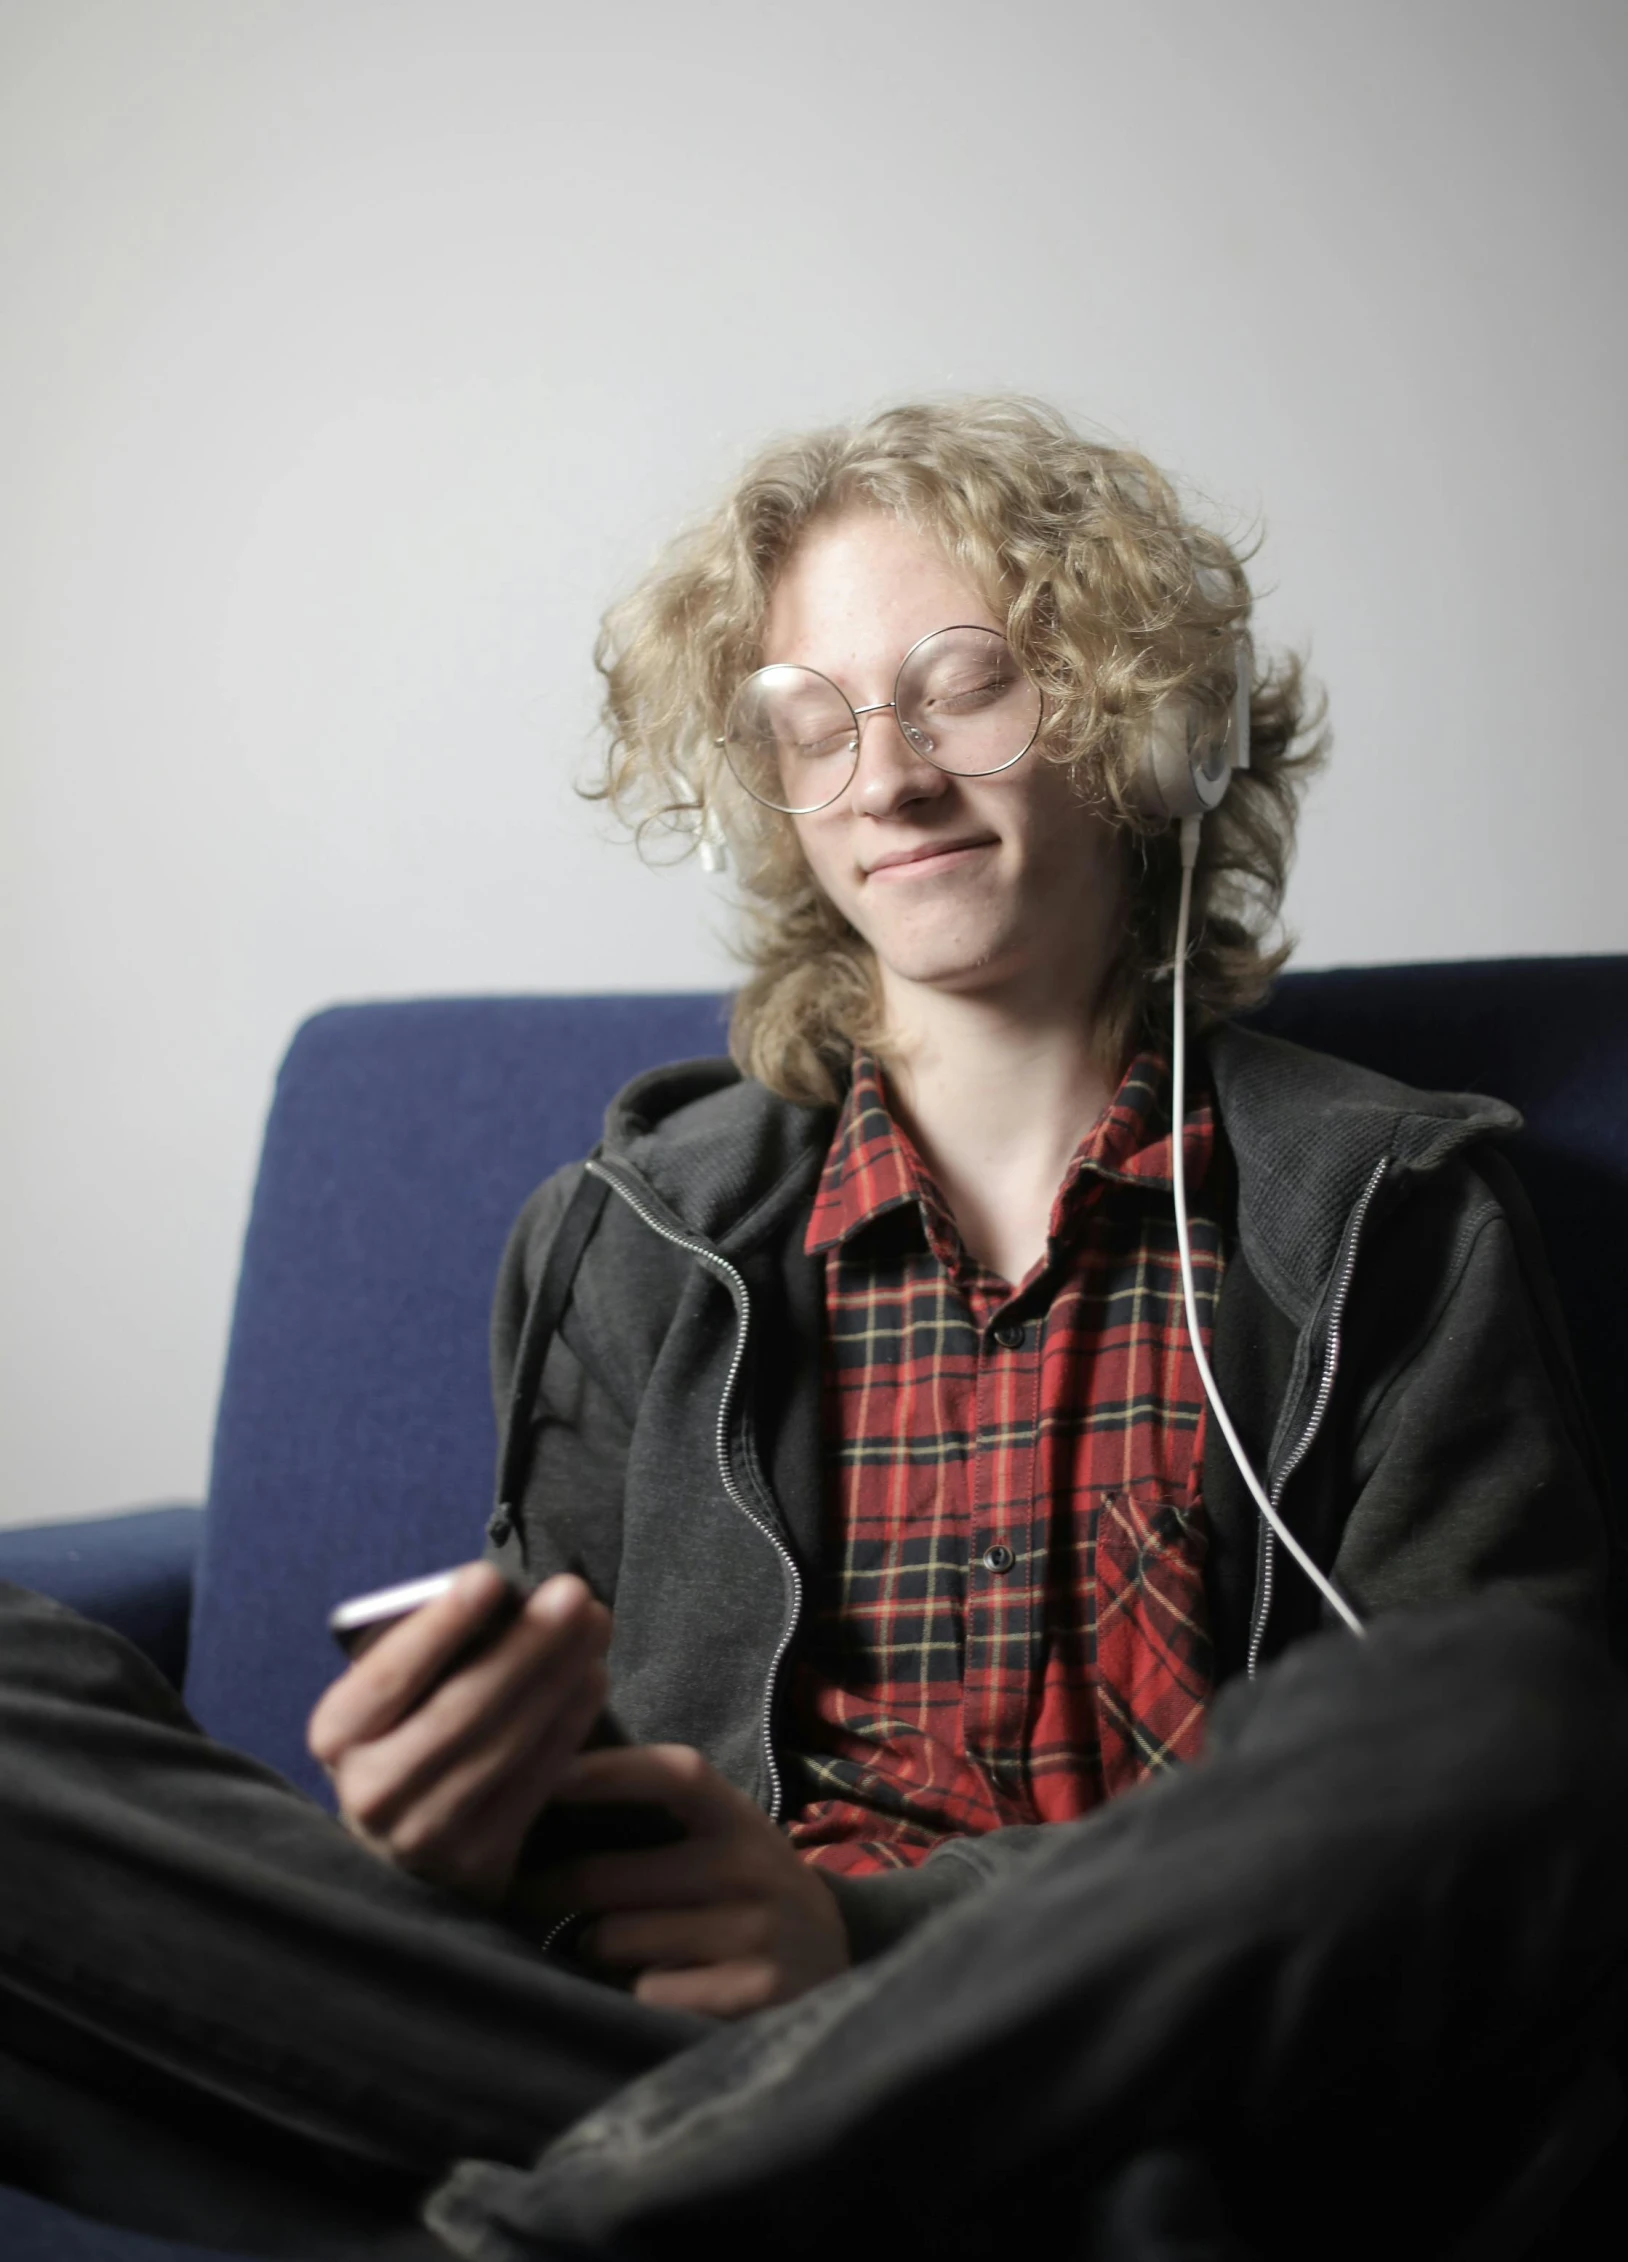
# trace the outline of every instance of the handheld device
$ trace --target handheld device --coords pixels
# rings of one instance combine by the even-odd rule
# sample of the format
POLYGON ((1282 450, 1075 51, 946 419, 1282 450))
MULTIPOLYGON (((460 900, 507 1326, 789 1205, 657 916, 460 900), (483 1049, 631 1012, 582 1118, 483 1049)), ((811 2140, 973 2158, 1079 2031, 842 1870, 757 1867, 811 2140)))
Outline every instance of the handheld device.
MULTIPOLYGON (((453 1568, 355 1596, 340 1603, 329 1615, 328 1629, 348 1658, 357 1659, 389 1627, 447 1592, 457 1574, 453 1568)), ((482 1645, 512 1620, 525 1598, 524 1590, 515 1582, 506 1581, 507 1592, 480 1629, 482 1645)))
MULTIPOLYGON (((522 1870, 533 1871, 594 1853, 639 1850, 678 1842, 686 1832, 669 1810, 646 1801, 551 1801, 529 1831, 521 1856, 522 1870)), ((350 1597, 329 1614, 329 1630, 348 1658, 356 1660, 390 1627, 447 1592, 458 1572, 451 1569, 350 1597)), ((474 1658, 517 1617, 529 1590, 518 1581, 505 1579, 506 1590, 471 1639, 448 1662, 440 1681, 474 1658)), ((632 1741, 611 1712, 603 1711, 585 1741, 584 1749, 624 1747, 632 1741)))
POLYGON ((522 1873, 533 1873, 564 1862, 599 1854, 646 1850, 677 1843, 687 1835, 683 1825, 667 1808, 648 1801, 575 1801, 560 1799, 549 1802, 532 1826, 522 1846, 518 1867, 522 1873))

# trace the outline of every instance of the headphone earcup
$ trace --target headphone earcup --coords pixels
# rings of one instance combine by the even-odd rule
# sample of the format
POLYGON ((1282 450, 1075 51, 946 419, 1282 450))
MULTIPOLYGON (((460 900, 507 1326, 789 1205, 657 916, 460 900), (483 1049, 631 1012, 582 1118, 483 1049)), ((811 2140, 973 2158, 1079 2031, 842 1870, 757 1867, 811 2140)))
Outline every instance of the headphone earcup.
POLYGON ((1145 815, 1170 823, 1205 815, 1219 804, 1231 779, 1226 739, 1196 742, 1194 705, 1185 698, 1170 698, 1155 707, 1142 728, 1130 790, 1132 804, 1145 815))
POLYGON ((1196 704, 1181 696, 1162 700, 1138 729, 1129 799, 1142 814, 1170 823, 1202 817, 1219 805, 1227 790, 1234 770, 1249 767, 1249 708, 1251 677, 1247 644, 1238 645, 1234 695, 1225 731, 1218 736, 1204 727, 1196 704))

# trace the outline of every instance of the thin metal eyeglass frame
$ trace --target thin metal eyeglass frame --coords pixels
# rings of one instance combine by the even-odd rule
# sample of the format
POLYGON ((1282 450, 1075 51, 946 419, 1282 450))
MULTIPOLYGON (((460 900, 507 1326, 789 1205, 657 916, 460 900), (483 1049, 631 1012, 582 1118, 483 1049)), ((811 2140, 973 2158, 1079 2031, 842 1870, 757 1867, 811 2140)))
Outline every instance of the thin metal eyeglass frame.
MULTIPOLYGON (((947 776, 989 777, 1002 774, 1023 759, 1038 739, 1045 719, 1045 699, 1021 665, 1003 633, 988 629, 985 624, 951 623, 921 636, 904 654, 895 675, 894 699, 855 708, 834 681, 818 669, 802 668, 798 671, 825 681, 855 722, 852 765, 839 786, 822 802, 795 808, 767 800, 747 783, 729 759, 729 741, 724 735, 712 742, 723 751, 730 773, 748 796, 775 813, 796 816, 814 814, 833 805, 846 792, 856 774, 861 756, 861 720, 871 713, 893 711, 901 734, 916 756, 947 776), (938 762, 915 743, 915 736, 926 736, 898 715, 898 683, 918 650, 938 637, 960 631, 989 636, 1004 644, 1023 680, 1035 691, 1039 705, 1033 730, 1023 746, 1009 758, 987 770, 958 771, 938 762)), ((747 686, 771 669, 763 668, 743 679, 731 696, 731 707, 747 686)), ((773 666, 797 665, 775 662, 773 666)))

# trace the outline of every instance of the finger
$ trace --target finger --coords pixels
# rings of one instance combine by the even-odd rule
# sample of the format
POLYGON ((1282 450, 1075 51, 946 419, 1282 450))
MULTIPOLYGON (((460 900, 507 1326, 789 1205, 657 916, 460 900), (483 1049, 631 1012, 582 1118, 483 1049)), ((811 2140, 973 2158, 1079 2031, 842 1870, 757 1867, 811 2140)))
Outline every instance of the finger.
POLYGON ((382 1634, 326 1691, 311 1715, 307 1740, 314 1755, 327 1766, 350 1744, 377 1737, 404 1717, 508 1599, 506 1583, 491 1565, 476 1563, 462 1567, 446 1594, 412 1612, 382 1634))
POLYGON ((335 1782, 354 1793, 365 1783, 371 1796, 400 1799, 414 1795, 420 1783, 444 1773, 463 1751, 488 1741, 504 1720, 529 1707, 535 1716, 549 1711, 576 1685, 588 1662, 601 1656, 608 1641, 609 1615, 578 1579, 555 1579, 530 1597, 516 1622, 493 1639, 488 1650, 454 1671, 412 1711, 394 1725, 326 1757, 335 1782))
MULTIPOLYGON (((342 1804, 341 1819, 376 1853, 433 1881, 491 1903, 500 1900, 512 1884, 525 1834, 603 1706, 603 1667, 596 1665, 575 1704, 527 1746, 509 1755, 512 1763, 492 1780, 479 1780, 471 1769, 457 1779, 433 1783, 419 1803, 393 1808, 378 1826, 342 1804)), ((355 1794, 364 1809, 368 1803, 364 1794, 355 1794)))
POLYGON ((524 1714, 430 1782, 392 1816, 387 1832, 393 1853, 407 1865, 452 1883, 476 1880, 500 1892, 512 1876, 524 1838, 603 1707, 606 1690, 605 1668, 595 1659, 574 1692, 541 1719, 524 1714))
POLYGON ((686 2011, 723 2019, 745 2017, 789 1997, 776 1966, 764 1958, 715 1965, 680 1969, 655 1968, 639 1974, 632 1991, 636 1999, 657 2008, 686 2011))
POLYGON ((450 1755, 467 1744, 485 1742, 497 1724, 528 1707, 538 1708, 548 1689, 559 1695, 576 1687, 589 1663, 602 1659, 609 1643, 610 1615, 579 1579, 563 1575, 535 1591, 511 1626, 433 1689, 410 1719, 402 1723, 403 1749, 450 1755))
POLYGON ((682 1909, 643 1909, 602 1916, 584 1930, 576 1945, 588 1958, 611 1968, 694 1967, 768 1956, 772 1946, 772 1912, 762 1903, 751 1902, 682 1909))
MULTIPOLYGON (((504 1713, 525 1697, 531 1685, 557 1670, 566 1677, 573 1673, 584 1655, 603 1656, 609 1647, 611 1615, 579 1578, 565 1573, 546 1582, 527 1597, 510 1622, 494 1621, 490 1607, 462 1643, 438 1645, 439 1672, 418 1677, 420 1700, 394 1724, 413 1728, 428 1744, 453 1746, 461 1735, 504 1713)), ((486 1577, 494 1576, 488 1566, 475 1566, 486 1577)), ((372 1663, 374 1651, 362 1663, 372 1663)))
MULTIPOLYGON (((603 1671, 590 1659, 577 1670, 562 1667, 531 1685, 504 1710, 489 1709, 451 1724, 413 1716, 390 1734, 349 1749, 330 1772, 342 1807, 374 1830, 389 1830, 413 1807, 446 1799, 453 1809, 463 1809, 480 1800, 489 1785, 551 1739, 559 1718, 581 1700, 581 1677, 603 1671)), ((569 1751, 559 1754, 561 1765, 569 1764, 569 1751)))
POLYGON ((548 1657, 517 1687, 506 1679, 454 1708, 433 1709, 434 1700, 388 1735, 347 1752, 333 1775, 343 1807, 375 1832, 386 1832, 406 1856, 463 1823, 509 1780, 529 1777, 535 1784, 534 1811, 539 1811, 604 1705, 607 1672, 599 1654, 579 1647, 548 1657))

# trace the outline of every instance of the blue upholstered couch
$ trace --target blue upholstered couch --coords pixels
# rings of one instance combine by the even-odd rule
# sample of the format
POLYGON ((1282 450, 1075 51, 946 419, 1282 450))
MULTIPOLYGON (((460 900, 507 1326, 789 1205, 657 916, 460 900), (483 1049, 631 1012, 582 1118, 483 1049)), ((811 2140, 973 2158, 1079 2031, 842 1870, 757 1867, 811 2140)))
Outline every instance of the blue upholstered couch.
MULTIPOLYGON (((0 1575, 53 1593, 130 1634, 171 1672, 203 1725, 324 1797, 327 1789, 303 1748, 304 1720, 336 1664, 322 1621, 334 1599, 479 1552, 491 1478, 492 1434, 485 1361, 487 1299, 507 1227, 541 1177, 593 1144, 607 1097, 632 1073, 660 1061, 726 1049, 724 1007, 714 996, 437 1000, 332 1009, 300 1028, 279 1075, 246 1242, 207 1503, 0 1534, 0 1575)), ((1288 977, 1261 1018, 1273 1030, 1428 1086, 1477 1089, 1513 1100, 1528 1117, 1516 1158, 1540 1218, 1619 1500, 1628 1500, 1628 1443, 1622 1418, 1628 1362, 1628 958, 1365 969, 1288 977)), ((20 2194, 0 2192, 0 2252, 12 2262, 122 2262, 189 2252, 63 2216, 20 2194)))

